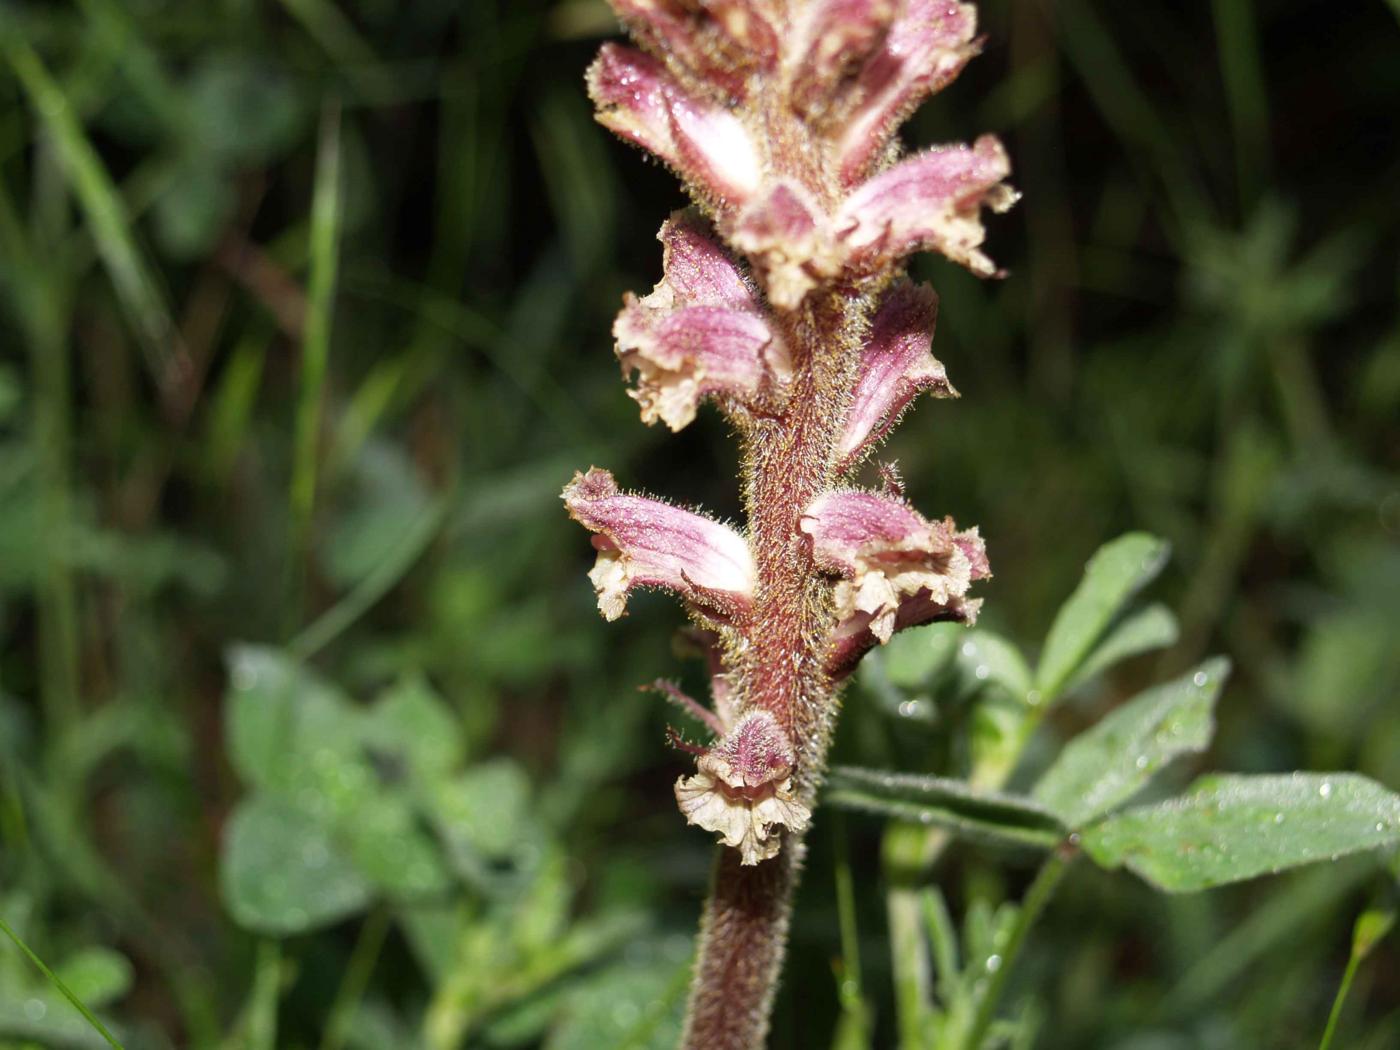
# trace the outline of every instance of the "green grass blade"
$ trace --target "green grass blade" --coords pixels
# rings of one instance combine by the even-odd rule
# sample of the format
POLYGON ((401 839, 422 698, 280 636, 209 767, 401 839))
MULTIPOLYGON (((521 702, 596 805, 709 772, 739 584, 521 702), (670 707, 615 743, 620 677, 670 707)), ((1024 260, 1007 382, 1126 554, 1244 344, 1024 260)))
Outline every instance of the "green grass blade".
POLYGON ((1220 64, 1233 131, 1239 198, 1246 209, 1259 198, 1261 169, 1267 163, 1269 122, 1268 103, 1257 38, 1255 14, 1251 0, 1214 0, 1213 9, 1220 64))
POLYGON ((62 169, 80 205, 120 303, 147 356, 149 367, 163 391, 179 384, 190 368, 176 327, 159 286, 138 245, 121 198, 97 152, 86 135, 62 87, 54 80, 32 47, 12 33, 5 33, 0 40, 7 60, 56 151, 62 169))
POLYGON ((3 918, 0 918, 0 928, 45 977, 79 1012, 87 1021, 105 1040, 114 1050, 123 1050, 122 1045, 102 1023, 69 988, 38 956, 18 935, 3 918))
MULTIPOLYGON (((301 567, 308 548, 316 497, 320 434, 328 367, 341 228, 341 179, 340 110, 337 103, 328 103, 322 115, 312 207, 307 311, 304 323, 298 402, 296 408, 293 468, 290 497, 293 565, 301 567)), ((299 617, 301 569, 293 571, 292 614, 299 617)))

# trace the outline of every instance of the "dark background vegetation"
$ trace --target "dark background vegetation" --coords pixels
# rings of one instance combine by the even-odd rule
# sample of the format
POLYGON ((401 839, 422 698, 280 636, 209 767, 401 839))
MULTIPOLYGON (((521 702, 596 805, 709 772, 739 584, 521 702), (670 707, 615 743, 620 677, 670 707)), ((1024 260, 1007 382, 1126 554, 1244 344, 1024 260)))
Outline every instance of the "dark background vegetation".
MULTIPOLYGON (((673 604, 644 596, 616 626, 602 623, 584 576, 592 552, 557 500, 572 471, 597 462, 633 485, 735 516, 734 444, 714 413, 678 436, 639 425, 610 353, 609 327, 623 290, 646 290, 660 274, 655 229, 682 200, 672 178, 592 125, 580 74, 611 23, 602 3, 475 0, 79 0, 0 5, 0 917, 112 1018, 130 1046, 613 1046, 648 1017, 643 1046, 671 1032, 711 848, 675 814, 668 786, 685 764, 662 740, 668 714, 636 685, 676 670, 673 604), (292 831, 231 874, 221 850, 253 786, 324 816, 331 847, 384 807, 380 859, 426 848, 423 886, 356 886, 321 918, 291 904, 306 835, 292 831), (267 765, 239 753, 231 708, 301 658, 334 689, 327 722, 267 765), (338 767, 337 735, 352 721, 376 762, 338 767), (282 906, 278 937, 251 916, 282 906), (329 754, 330 780, 297 780, 329 754), (388 689, 418 700, 367 707, 388 689)), ((1033 648, 1095 547, 1128 528, 1169 538, 1174 561, 1155 590, 1182 618, 1178 645, 1127 665, 1046 727, 1063 736, 1156 676, 1222 651, 1237 664, 1206 766, 1246 771, 1353 768, 1400 789, 1400 192, 1400 11, 1384 2, 987 0, 985 55, 907 127, 911 145, 1002 134, 1025 201, 991 226, 991 253, 1012 275, 984 284, 938 259, 914 263, 943 295, 936 349, 963 398, 921 406, 890 444, 919 508, 981 525, 993 563, 983 622, 1033 648)), ((1077 870, 1037 931, 1014 990, 1040 1003, 1042 1047, 1300 1047, 1316 1045, 1375 866, 1341 864, 1192 897, 1164 899, 1127 877, 1077 870)), ((774 1045, 828 1046, 836 1008, 832 821, 817 820, 774 1045)), ((0 1041, 97 1046, 17 952, 0 945, 0 1041)), ((886 1026, 890 1007, 876 821, 847 819, 867 991, 886 1026)), ((1400 956, 1392 940, 1365 965, 1344 1021, 1343 1046, 1400 1046, 1400 956)), ((936 873, 954 906, 1027 877, 1017 862, 960 849, 936 873)), ((853 688, 842 735, 883 716, 853 688)), ((311 870, 311 894, 340 892, 311 870)))

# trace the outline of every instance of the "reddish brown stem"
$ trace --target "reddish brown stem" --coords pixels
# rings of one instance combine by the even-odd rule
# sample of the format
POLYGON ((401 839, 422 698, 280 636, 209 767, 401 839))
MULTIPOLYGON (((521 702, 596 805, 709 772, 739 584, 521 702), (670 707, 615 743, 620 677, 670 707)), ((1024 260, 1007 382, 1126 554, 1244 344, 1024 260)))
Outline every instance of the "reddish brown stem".
MULTIPOLYGON (((750 642, 738 669, 745 706, 761 706, 774 714, 797 750, 794 778, 799 799, 812 807, 825 764, 838 701, 838 688, 824 671, 826 642, 832 627, 829 587, 811 561, 809 544, 800 527, 803 509, 836 481, 834 439, 846 409, 853 341, 851 300, 837 291, 787 319, 789 344, 803 348, 789 408, 779 419, 757 426, 749 438, 744 457, 750 535, 759 577, 750 642)), ((687 1050, 758 1050, 764 1043, 786 944, 791 905, 805 849, 799 836, 788 832, 779 855, 755 866, 742 866, 738 851, 721 846, 701 926, 698 957, 682 1046, 687 1050)))
POLYGON ((720 846, 715 865, 711 893, 703 916, 700 939, 703 949, 697 962, 683 1045, 686 1050, 746 1050, 763 1046, 784 954, 793 892, 796 888, 803 849, 800 842, 788 841, 778 856, 754 866, 741 866, 738 850, 720 846))

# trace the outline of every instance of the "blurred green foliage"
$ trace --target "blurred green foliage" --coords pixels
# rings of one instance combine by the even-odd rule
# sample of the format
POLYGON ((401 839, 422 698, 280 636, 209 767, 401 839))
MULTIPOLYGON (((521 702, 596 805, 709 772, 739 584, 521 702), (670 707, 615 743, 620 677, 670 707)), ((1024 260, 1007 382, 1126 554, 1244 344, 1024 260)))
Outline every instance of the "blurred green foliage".
MULTIPOLYGON (((608 329, 622 291, 648 288, 661 266, 653 233, 680 198, 670 177, 593 126, 579 77, 611 18, 595 0, 77 0, 4 3, 0 29, 0 914, 131 1047, 662 1047, 674 1040, 710 844, 676 817, 668 788, 684 764, 663 746, 666 713, 635 686, 676 670, 669 637, 681 617, 657 598, 605 629, 583 576, 592 552, 556 502, 570 471, 598 462, 634 484, 735 515, 734 452, 713 416, 675 437, 640 427, 611 362, 608 329)), ((1003 133, 1026 199, 992 230, 993 254, 1013 276, 987 285, 932 259, 915 263, 943 295, 937 351, 964 397, 922 407, 889 445, 920 508, 982 525, 994 563, 981 634, 946 646, 947 671, 1040 687, 1008 637, 1031 649, 1101 542, 1135 527, 1169 539, 1175 554, 1152 604, 1113 628, 1123 661, 1074 672, 1079 643, 1057 629, 1069 694, 1026 742, 1028 771, 1124 699, 1221 651, 1234 659, 1211 750, 1171 767, 1171 789, 1205 766, 1246 772, 1350 768, 1400 787, 1400 203, 1399 22, 1393 4, 1226 0, 1201 5, 986 2, 987 53, 909 125, 915 144, 1003 133)), ((1400 1043, 1400 953, 1368 933, 1365 964, 1350 969, 1352 920, 1368 909, 1375 864, 1347 860, 1276 880, 1169 899, 1081 864, 1070 873, 1009 980, 1040 1046, 1137 1049, 1316 1046, 1343 972, 1353 983, 1335 1044, 1380 1050, 1400 1043)), ((898 987, 877 821, 819 813, 774 1034, 775 1047, 820 1047, 872 1025, 877 1047, 896 1041, 898 987)), ((842 758, 960 778, 1004 736, 1006 706, 948 703, 892 651, 850 694, 837 748, 842 758)), ((949 852, 910 898, 946 981, 990 954, 1030 873, 1019 860, 976 845, 949 852)), ((16 950, 0 945, 0 1042, 106 1046, 16 950)))

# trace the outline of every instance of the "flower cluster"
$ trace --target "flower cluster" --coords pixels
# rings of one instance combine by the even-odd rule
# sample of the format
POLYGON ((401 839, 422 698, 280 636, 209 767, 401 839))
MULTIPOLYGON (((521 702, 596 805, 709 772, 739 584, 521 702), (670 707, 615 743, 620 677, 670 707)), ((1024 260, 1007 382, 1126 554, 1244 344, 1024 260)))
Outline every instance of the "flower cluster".
POLYGON ((702 714, 717 738, 675 790, 682 812, 754 864, 779 852, 783 827, 800 834, 809 820, 812 751, 803 744, 814 728, 801 712, 834 705, 835 692, 863 653, 905 627, 937 620, 974 621, 979 604, 968 588, 990 572, 978 531, 921 516, 891 486, 861 490, 851 478, 918 395, 957 396, 931 349, 938 297, 900 274, 909 253, 933 249, 984 277, 999 273, 983 252, 982 208, 1001 212, 1015 201, 1005 151, 993 136, 901 157, 896 130, 918 104, 951 81, 979 48, 972 5, 943 0, 612 0, 641 49, 606 43, 587 76, 601 123, 664 162, 682 179, 695 204, 662 225, 663 279, 644 297, 627 296, 613 330, 618 358, 644 422, 685 428, 705 400, 715 403, 745 437, 749 494, 781 490, 794 505, 759 516, 751 504, 748 530, 618 488, 611 474, 597 468, 578 474, 563 492, 567 509, 592 535, 598 561, 590 574, 603 616, 616 619, 634 587, 660 587, 678 594, 709 640, 718 715, 702 714), (819 632, 783 629, 815 585, 823 598, 819 632), (763 485, 763 471, 790 474, 792 485, 763 485), (780 664, 819 669, 801 677, 780 664))

